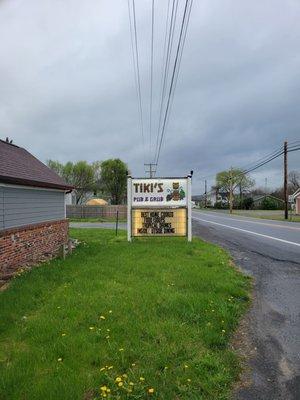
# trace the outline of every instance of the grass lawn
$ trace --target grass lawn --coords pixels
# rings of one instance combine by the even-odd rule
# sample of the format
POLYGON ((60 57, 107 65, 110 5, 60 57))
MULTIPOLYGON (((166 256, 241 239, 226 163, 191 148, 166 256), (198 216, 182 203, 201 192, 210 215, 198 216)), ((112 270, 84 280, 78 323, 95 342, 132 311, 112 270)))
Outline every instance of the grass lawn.
MULTIPOLYGON (((106 218, 102 217, 96 218, 89 217, 85 218, 69 218, 69 221, 72 222, 116 222, 116 217, 108 217, 106 218)), ((119 218, 119 222, 126 222, 126 218, 119 218)))
MULTIPOLYGON (((233 215, 237 215, 255 218, 264 219, 268 219, 281 221, 285 221, 284 216, 284 211, 282 210, 240 210, 234 209, 233 211, 233 215)), ((291 214, 291 211, 289 211, 289 217, 288 221, 295 222, 300 222, 300 215, 297 215, 291 214)), ((211 208, 209 209, 201 209, 201 211, 207 211, 211 212, 212 211, 221 213, 225 214, 229 214, 229 210, 220 210, 211 208)))
MULTIPOLYGON (((234 210, 233 214, 236 215, 244 216, 263 219, 268 219, 281 221, 285 221, 284 216, 284 211, 282 210, 234 210)), ((296 222, 300 222, 300 216, 298 215, 291 215, 289 211, 289 217, 288 221, 296 222)))
POLYGON ((112 230, 90 229, 73 229, 70 234, 83 242, 67 260, 56 260, 18 276, 0 296, 0 399, 37 400, 86 400, 102 398, 114 399, 211 400, 230 399, 231 385, 237 380, 240 369, 238 358, 229 348, 230 338, 248 304, 249 280, 232 267, 229 256, 218 247, 195 239, 190 244, 181 238, 156 238, 136 240, 130 244, 126 242, 125 232, 116 238, 112 230))

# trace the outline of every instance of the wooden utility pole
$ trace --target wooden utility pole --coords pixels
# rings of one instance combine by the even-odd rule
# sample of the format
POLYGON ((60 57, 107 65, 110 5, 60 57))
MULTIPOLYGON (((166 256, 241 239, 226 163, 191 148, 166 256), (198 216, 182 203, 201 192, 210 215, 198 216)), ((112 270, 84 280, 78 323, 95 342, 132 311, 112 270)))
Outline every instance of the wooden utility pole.
POLYGON ((207 208, 207 180, 205 180, 205 208, 207 208))
POLYGON ((284 217, 287 221, 288 217, 288 187, 287 180, 288 174, 287 155, 287 141, 285 141, 284 144, 284 204, 284 217))
POLYGON ((230 173, 230 191, 229 196, 230 214, 232 214, 233 210, 233 179, 232 168, 231 166, 230 173))

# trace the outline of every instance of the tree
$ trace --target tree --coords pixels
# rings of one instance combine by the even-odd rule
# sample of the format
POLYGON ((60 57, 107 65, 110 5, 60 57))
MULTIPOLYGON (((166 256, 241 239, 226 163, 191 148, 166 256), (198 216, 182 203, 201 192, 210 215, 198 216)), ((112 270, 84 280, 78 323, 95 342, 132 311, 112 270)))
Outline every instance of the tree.
POLYGON ((229 199, 230 213, 232 213, 234 196, 235 191, 239 190, 241 199, 243 192, 244 192, 254 186, 255 181, 245 174, 244 174, 242 170, 237 168, 230 168, 232 169, 219 172, 216 176, 216 185, 219 189, 219 191, 224 191, 229 195, 229 199))
POLYGON ((59 161, 48 160, 47 165, 57 173, 69 184, 75 187, 76 197, 76 204, 81 204, 85 200, 87 193, 94 190, 94 171, 91 165, 90 165, 85 161, 79 161, 75 163, 67 162, 65 165, 58 162, 59 161))
POLYGON ((126 193, 127 173, 128 169, 125 163, 119 159, 109 159, 101 163, 101 180, 104 188, 106 192, 110 195, 112 204, 121 204, 123 201, 126 193))
POLYGON ((54 171, 60 176, 61 176, 62 178, 63 174, 64 165, 57 161, 51 160, 47 160, 47 166, 54 171))
POLYGON ((290 171, 288 175, 288 180, 291 191, 293 194, 300 186, 300 172, 296 171, 290 171))

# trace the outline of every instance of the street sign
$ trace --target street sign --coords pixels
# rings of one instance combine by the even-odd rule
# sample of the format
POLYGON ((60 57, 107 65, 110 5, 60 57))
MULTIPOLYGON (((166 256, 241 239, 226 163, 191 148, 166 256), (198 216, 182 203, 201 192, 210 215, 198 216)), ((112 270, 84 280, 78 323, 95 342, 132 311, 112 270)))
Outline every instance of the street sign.
POLYGON ((141 236, 187 236, 189 241, 192 239, 191 230, 191 176, 181 178, 134 178, 128 177, 127 185, 128 221, 128 239, 130 242, 132 237, 141 236))

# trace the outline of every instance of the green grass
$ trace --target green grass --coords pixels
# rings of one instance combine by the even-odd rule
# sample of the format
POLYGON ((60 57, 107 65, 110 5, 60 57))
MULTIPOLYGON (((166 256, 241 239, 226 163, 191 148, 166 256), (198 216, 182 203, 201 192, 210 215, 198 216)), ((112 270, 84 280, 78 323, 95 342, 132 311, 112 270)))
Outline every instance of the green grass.
MULTIPOLYGON (((275 212, 271 210, 234 210, 233 214, 243 216, 262 219, 268 219, 281 221, 285 221, 284 215, 284 211, 283 210, 275 211, 275 212)), ((289 211, 289 216, 288 221, 296 222, 300 222, 300 216, 298 215, 292 215, 289 211)))
MULTIPOLYGON (((233 215, 245 216, 247 217, 263 219, 268 219, 281 221, 285 221, 284 216, 284 211, 282 210, 240 210, 234 209, 233 211, 233 215)), ((289 216, 288 221, 293 222, 300 222, 300 215, 297 215, 291 214, 291 211, 289 211, 289 216)), ((229 214, 229 210, 220 210, 211 208, 209 209, 201 209, 201 211, 217 212, 225 214, 229 214)))
POLYGON ((73 229, 70 234, 83 242, 67 260, 56 260, 23 274, 12 281, 10 286, 0 294, 0 399, 45 400, 85 400, 102 398, 100 387, 107 386, 112 392, 105 397, 111 399, 224 400, 230 398, 230 390, 240 371, 238 357, 229 349, 229 340, 248 304, 249 279, 238 272, 231 264, 229 256, 218 247, 195 239, 190 244, 181 238, 156 238, 135 240, 131 243, 126 242, 125 232, 116 238, 113 231, 96 229, 73 229), (118 386, 114 380, 119 376, 124 386, 118 386), (151 388, 155 389, 153 395, 147 391, 151 388))
MULTIPOLYGON (((69 221, 72 222, 109 222, 116 222, 116 217, 100 217, 96 218, 88 217, 86 218, 69 218, 69 221)), ((126 218, 119 218, 119 222, 126 222, 126 218)))

